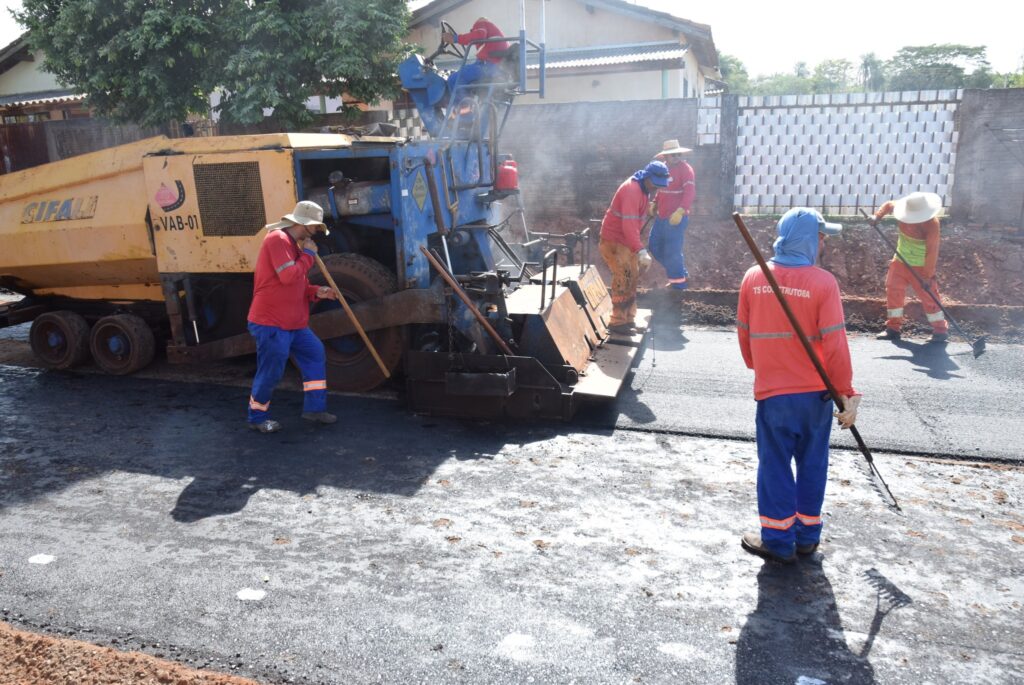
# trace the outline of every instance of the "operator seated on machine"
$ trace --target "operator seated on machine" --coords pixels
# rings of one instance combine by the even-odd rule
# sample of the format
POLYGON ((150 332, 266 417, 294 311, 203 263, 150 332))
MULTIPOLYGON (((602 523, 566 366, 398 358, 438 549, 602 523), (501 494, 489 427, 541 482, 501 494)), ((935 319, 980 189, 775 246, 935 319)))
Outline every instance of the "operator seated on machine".
MULTIPOLYGON (((448 78, 449 91, 453 93, 456 86, 462 86, 482 80, 489 81, 505 81, 509 79, 501 67, 501 63, 507 53, 509 46, 508 41, 495 41, 477 45, 476 61, 469 63, 462 69, 454 71, 448 78)), ((447 44, 457 43, 465 47, 478 40, 505 37, 497 26, 485 17, 479 17, 469 32, 461 34, 450 32, 442 32, 442 43, 447 44)))

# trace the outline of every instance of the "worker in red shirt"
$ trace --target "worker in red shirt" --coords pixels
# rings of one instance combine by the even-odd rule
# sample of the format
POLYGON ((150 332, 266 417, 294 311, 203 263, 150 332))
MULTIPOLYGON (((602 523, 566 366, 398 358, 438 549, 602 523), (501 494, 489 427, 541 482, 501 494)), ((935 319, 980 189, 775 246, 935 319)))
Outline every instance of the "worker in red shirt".
POLYGON ((599 249, 602 256, 612 273, 611 294, 613 307, 609 328, 617 332, 628 332, 633 329, 636 313, 636 291, 640 272, 650 266, 652 258, 641 242, 640 234, 653 195, 658 189, 667 187, 671 179, 667 165, 660 161, 652 161, 643 169, 636 172, 619 186, 602 221, 599 249))
POLYGON ((326 286, 315 287, 308 282, 307 273, 314 263, 317 246, 312 237, 319 231, 326 230, 321 206, 309 201, 301 201, 279 223, 269 225, 258 255, 254 275, 254 293, 248 316, 248 329, 257 342, 257 368, 248 407, 248 427, 262 433, 274 433, 281 429, 280 423, 269 418, 270 399, 275 387, 282 377, 290 355, 295 359, 303 378, 304 402, 302 418, 314 423, 330 424, 336 422, 336 417, 326 411, 326 358, 323 344, 308 326, 310 302, 322 299, 338 299, 333 290, 326 286))
MULTIPOLYGON (((741 283, 737 314, 737 327, 743 360, 755 372, 754 395, 757 402, 756 435, 758 458, 757 493, 761 534, 746 533, 741 544, 749 552, 775 561, 792 562, 797 554, 810 555, 818 548, 822 526, 821 511, 827 478, 829 437, 834 404, 760 267, 755 266, 747 271, 741 283), (795 479, 792 463, 796 463, 795 479)), ((826 223, 819 212, 808 208, 793 208, 780 219, 769 266, 795 316, 837 391, 843 396, 845 411, 835 414, 844 429, 854 424, 861 396, 852 387, 852 371, 839 288, 833 275, 815 265, 826 236, 840 233, 841 225, 826 223)))
POLYGON ((684 291, 688 286, 688 277, 683 250, 685 234, 695 194, 695 177, 693 169, 686 160, 686 155, 692 152, 690 148, 681 147, 677 139, 664 141, 662 150, 654 157, 666 163, 671 176, 671 181, 668 187, 658 191, 656 199, 657 215, 653 224, 648 245, 652 256, 665 269, 668 279, 667 288, 684 291))
POLYGON ((910 269, 895 254, 890 262, 886 278, 887 317, 886 329, 875 337, 885 340, 898 340, 901 336, 901 329, 904 317, 904 306, 908 287, 914 290, 932 328, 931 343, 945 343, 948 337, 948 323, 942 310, 923 288, 911 269, 920 277, 935 298, 940 298, 936 274, 940 237, 940 224, 937 216, 942 208, 942 199, 935 193, 915 192, 901 199, 884 203, 874 215, 875 222, 892 213, 898 221, 899 231, 896 251, 909 264, 910 269))
MULTIPOLYGON (((457 86, 462 86, 484 79, 506 81, 508 76, 500 69, 500 63, 506 54, 510 43, 506 41, 477 43, 476 61, 468 64, 460 70, 454 72, 448 77, 449 91, 454 92, 457 86)), ((456 43, 467 47, 475 41, 505 37, 496 25, 485 17, 479 17, 468 32, 461 34, 442 32, 442 42, 447 44, 456 43)))

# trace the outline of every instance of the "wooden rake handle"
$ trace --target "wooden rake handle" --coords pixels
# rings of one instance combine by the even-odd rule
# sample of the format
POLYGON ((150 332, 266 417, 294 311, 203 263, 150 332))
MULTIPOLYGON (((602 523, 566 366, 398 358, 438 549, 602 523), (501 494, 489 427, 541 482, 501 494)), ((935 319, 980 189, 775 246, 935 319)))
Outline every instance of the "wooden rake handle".
POLYGON ((319 269, 336 295, 346 313, 353 323, 362 340, 369 350, 377 364, 381 370, 385 378, 390 378, 391 374, 381 358, 341 292, 327 268, 319 255, 314 252, 314 258, 319 269))

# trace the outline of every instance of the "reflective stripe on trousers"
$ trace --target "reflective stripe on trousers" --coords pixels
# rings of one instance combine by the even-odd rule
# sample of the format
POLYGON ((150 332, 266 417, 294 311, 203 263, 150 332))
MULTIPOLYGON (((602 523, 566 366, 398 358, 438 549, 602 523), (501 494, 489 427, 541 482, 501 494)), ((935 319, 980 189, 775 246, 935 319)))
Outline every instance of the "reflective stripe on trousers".
POLYGON ((783 556, 792 555, 796 544, 805 545, 819 542, 822 526, 820 516, 824 496, 828 467, 828 444, 832 419, 833 404, 827 393, 818 391, 774 396, 757 402, 756 431, 758 458, 757 491, 762 540, 769 549, 783 556), (795 478, 792 464, 796 462, 795 478))

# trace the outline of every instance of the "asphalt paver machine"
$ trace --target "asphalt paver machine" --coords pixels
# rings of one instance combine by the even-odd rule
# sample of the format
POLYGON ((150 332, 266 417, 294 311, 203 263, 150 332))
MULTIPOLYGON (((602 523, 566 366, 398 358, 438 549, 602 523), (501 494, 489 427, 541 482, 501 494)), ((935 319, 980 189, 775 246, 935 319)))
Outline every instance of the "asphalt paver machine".
MULTIPOLYGON (((90 358, 108 373, 132 373, 150 362, 159 340, 171 362, 194 362, 251 354, 256 348, 246 329, 253 267, 266 226, 291 210, 297 200, 309 199, 323 206, 330 234, 318 239, 322 258, 385 365, 403 378, 409 404, 415 412, 449 416, 570 418, 583 400, 615 398, 643 341, 643 332, 625 336, 608 332, 611 297, 590 258, 588 234, 531 236, 521 215, 514 161, 500 152, 501 133, 516 95, 543 91, 544 46, 527 40, 524 27, 510 42, 500 78, 467 83, 446 76, 429 57, 414 55, 400 65, 399 75, 431 138, 419 140, 380 134, 329 133, 149 139, 10 174, 0 184, 0 285, 26 296, 0 309, 0 326, 33 320, 30 337, 33 352, 47 366, 66 369, 90 358), (527 67, 532 61, 540 74, 538 89, 527 89, 527 67)), ((309 323, 327 347, 329 388, 350 391, 370 391, 386 379, 337 301, 315 304, 309 323)), ((463 66, 468 56, 459 53, 452 66, 463 66)), ((314 270, 311 281, 324 283, 314 270)))

